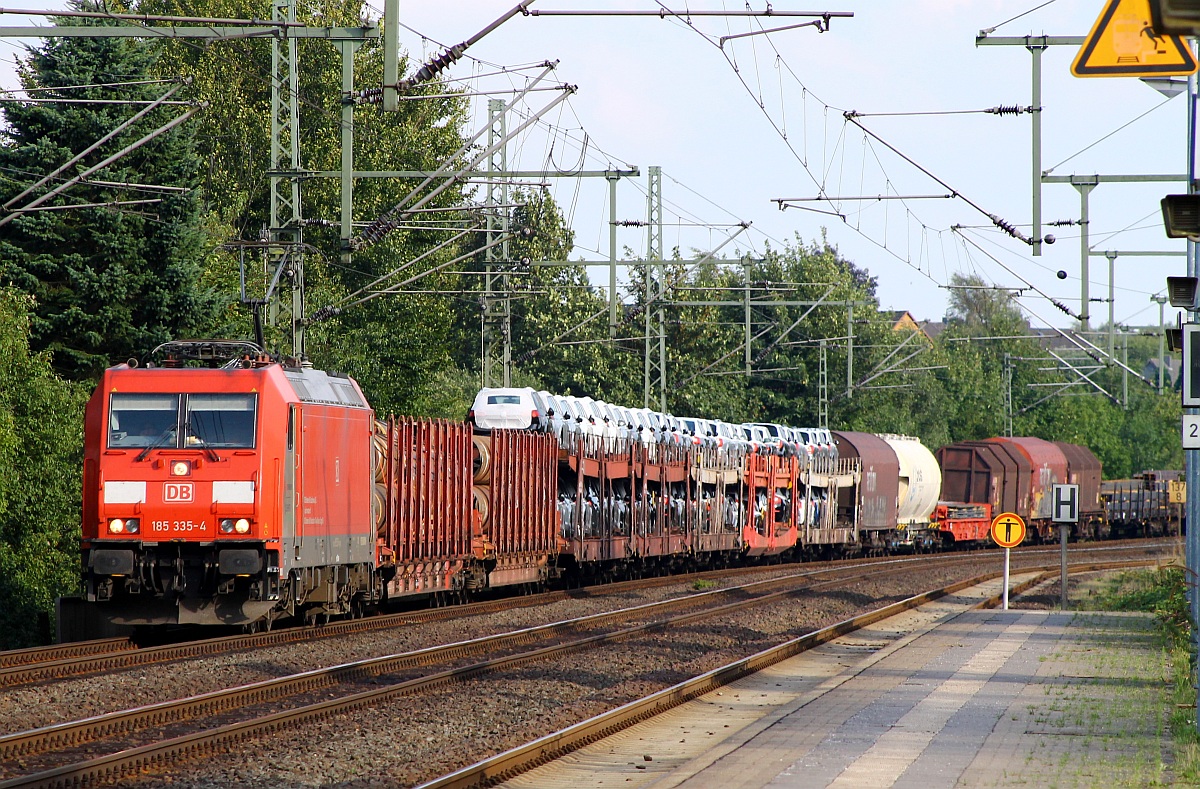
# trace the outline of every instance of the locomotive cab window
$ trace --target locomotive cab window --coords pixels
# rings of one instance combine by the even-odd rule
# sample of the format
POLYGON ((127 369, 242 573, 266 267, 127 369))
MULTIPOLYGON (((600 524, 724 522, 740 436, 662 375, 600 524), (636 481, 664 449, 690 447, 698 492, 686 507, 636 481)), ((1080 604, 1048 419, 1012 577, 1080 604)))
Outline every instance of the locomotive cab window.
POLYGON ((108 447, 113 448, 251 448, 255 447, 256 396, 252 394, 115 394, 110 399, 108 447))
POLYGON ((110 402, 109 425, 109 448, 143 448, 151 446, 174 446, 178 415, 179 395, 161 394, 113 394, 110 402))
POLYGON ((253 448, 255 444, 255 430, 256 396, 252 394, 193 394, 187 398, 187 417, 185 423, 185 447, 232 448, 253 448))

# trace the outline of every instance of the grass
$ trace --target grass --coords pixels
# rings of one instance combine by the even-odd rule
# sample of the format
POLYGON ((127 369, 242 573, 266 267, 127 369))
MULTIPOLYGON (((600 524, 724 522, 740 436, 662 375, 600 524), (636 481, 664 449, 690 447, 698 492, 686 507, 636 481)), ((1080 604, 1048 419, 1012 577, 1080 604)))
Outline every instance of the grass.
POLYGON ((1200 785, 1200 734, 1197 730, 1195 649, 1192 638, 1193 628, 1188 610, 1184 570, 1175 566, 1162 569, 1130 571, 1110 579, 1089 602, 1091 607, 1109 611, 1131 611, 1152 612, 1156 618, 1163 648, 1167 651, 1171 673, 1168 679, 1172 690, 1169 720, 1175 743, 1175 761, 1173 769, 1178 784, 1200 785))

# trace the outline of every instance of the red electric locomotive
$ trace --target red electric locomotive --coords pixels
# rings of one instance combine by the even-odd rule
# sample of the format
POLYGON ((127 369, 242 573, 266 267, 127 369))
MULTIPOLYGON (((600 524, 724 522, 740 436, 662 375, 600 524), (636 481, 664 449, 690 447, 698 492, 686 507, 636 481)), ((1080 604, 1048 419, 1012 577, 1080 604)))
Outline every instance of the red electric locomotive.
POLYGON ((82 558, 86 598, 95 617, 117 624, 267 624, 284 614, 313 618, 352 613, 378 596, 376 535, 371 510, 373 412, 355 381, 302 366, 286 366, 267 358, 254 346, 245 343, 179 342, 160 347, 166 361, 153 367, 117 366, 105 372, 86 409, 82 558))

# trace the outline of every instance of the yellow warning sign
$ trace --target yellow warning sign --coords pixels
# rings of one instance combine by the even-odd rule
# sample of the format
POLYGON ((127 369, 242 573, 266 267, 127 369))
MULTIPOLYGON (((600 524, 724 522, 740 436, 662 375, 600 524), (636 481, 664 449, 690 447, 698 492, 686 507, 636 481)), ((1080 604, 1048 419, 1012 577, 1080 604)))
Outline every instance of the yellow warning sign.
POLYGON ((1010 548, 1019 545, 1024 539, 1026 535, 1026 525, 1022 518, 1014 513, 1006 512, 998 515, 993 519, 990 532, 993 540, 999 547, 1010 548))
POLYGON ((1156 34, 1150 25, 1150 0, 1107 0, 1106 6, 1096 21, 1073 62, 1071 70, 1076 77, 1138 77, 1188 75, 1197 71, 1197 62, 1188 44, 1179 36, 1156 34))

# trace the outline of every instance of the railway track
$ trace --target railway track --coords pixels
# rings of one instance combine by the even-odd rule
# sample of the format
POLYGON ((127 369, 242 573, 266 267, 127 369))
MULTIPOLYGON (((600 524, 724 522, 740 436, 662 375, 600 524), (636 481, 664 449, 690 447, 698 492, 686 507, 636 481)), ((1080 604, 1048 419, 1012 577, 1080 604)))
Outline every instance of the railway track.
POLYGON ((682 625, 699 618, 714 617, 751 606, 768 604, 785 596, 826 591, 869 575, 909 573, 912 569, 904 565, 881 570, 875 565, 814 570, 691 595, 410 652, 363 660, 200 695, 186 699, 155 704, 0 737, 0 761, 28 760, 37 754, 78 747, 86 743, 189 720, 212 717, 305 694, 312 694, 345 685, 361 684, 395 672, 442 665, 444 672, 405 680, 401 685, 411 693, 442 683, 441 673, 457 680, 538 657, 549 657, 586 646, 629 637, 653 628, 682 625), (579 634, 640 618, 650 620, 621 631, 579 639, 579 634), (491 654, 489 660, 466 667, 461 674, 454 674, 450 664, 491 654), (519 647, 526 648, 540 644, 537 648, 503 660, 497 653, 519 647), (684 609, 698 609, 691 613, 661 618, 684 609))
MULTIPOLYGON (((981 577, 959 582, 937 590, 930 591, 838 623, 706 673, 643 698, 449 774, 420 784, 416 789, 467 789, 497 784, 562 757, 584 746, 613 735, 630 726, 656 716, 803 652, 862 628, 987 580, 981 577)), ((1056 578, 1056 571, 1047 570, 1012 588, 1009 592, 1019 594, 1056 578)), ((1114 563, 1074 567, 1071 572, 1086 572, 1136 566, 1114 563)), ((996 594, 979 602, 974 608, 991 608, 1000 604, 1001 594, 996 594)))
MULTIPOLYGON (((74 642, 0 652, 0 669, 4 670, 58 662, 78 658, 91 658, 102 655, 137 649, 137 645, 131 638, 123 637, 74 642)), ((0 685, 5 684, 0 679, 0 685)))
MULTIPOLYGON (((21 786, 66 786, 113 779, 153 766, 194 759, 207 752, 243 740, 267 736, 274 731, 378 703, 397 696, 418 693, 563 655, 593 649, 670 628, 673 632, 693 621, 723 616, 748 607, 767 605, 782 599, 852 586, 856 579, 911 573, 910 562, 826 568, 714 591, 398 655, 370 659, 176 701, 106 715, 0 738, 0 757, 7 765, 19 760, 27 764, 34 753, 58 753, 58 762, 100 738, 128 738, 131 733, 249 708, 255 711, 252 717, 144 744, 125 744, 121 752, 72 764, 62 764, 1 783, 0 787, 21 786), (263 711, 260 706, 291 698, 294 709, 263 711), (645 620, 606 633, 582 634, 632 620, 645 620), (364 690, 356 689, 387 676, 389 684, 364 690), (413 671, 423 666, 426 673, 395 677, 396 672, 413 671), (325 699, 331 688, 340 689, 339 698, 325 699), (322 701, 310 701, 318 693, 322 701)), ((974 578, 931 594, 943 594, 979 580, 974 578)), ((942 559, 947 565, 963 561, 952 557, 942 559)))
MULTIPOLYGON (((290 628, 261 633, 233 635, 141 648, 130 638, 101 639, 0 653, 0 688, 125 670, 157 663, 164 663, 373 631, 483 615, 516 607, 529 607, 588 596, 616 596, 624 593, 697 581, 715 581, 733 577, 777 573, 790 566, 825 568, 862 565, 862 560, 843 560, 819 565, 766 565, 758 567, 722 569, 691 574, 638 579, 592 587, 483 601, 459 605, 335 622, 319 626, 290 628)), ((919 562, 918 557, 902 557, 875 561, 911 563, 919 562)), ((966 557, 979 554, 961 554, 966 557)))
MULTIPOLYGON (((459 618, 469 618, 515 607, 529 607, 585 596, 605 596, 693 581, 712 581, 747 575, 777 573, 787 565, 766 565, 758 567, 724 569, 679 576, 666 576, 633 580, 593 587, 484 601, 461 605, 336 622, 316 627, 298 627, 263 633, 235 635, 141 648, 130 638, 111 638, 0 652, 0 688, 120 671, 157 663, 164 663, 301 642, 459 618)), ((1083 553, 1097 555, 1141 547, 1170 546, 1178 542, 1167 540, 1139 540, 1119 544, 1101 543, 1072 546, 1072 555, 1083 553)), ((1024 549, 1014 555, 1015 568, 1023 561, 1058 551, 1056 547, 1037 546, 1024 549)), ((814 566, 834 568, 861 564, 863 560, 843 560, 814 566)), ((919 563, 928 557, 893 557, 873 561, 919 563)), ((978 557, 987 553, 976 551, 946 556, 978 557)))

